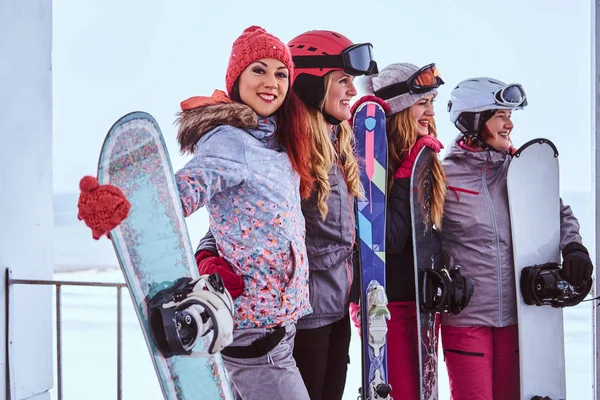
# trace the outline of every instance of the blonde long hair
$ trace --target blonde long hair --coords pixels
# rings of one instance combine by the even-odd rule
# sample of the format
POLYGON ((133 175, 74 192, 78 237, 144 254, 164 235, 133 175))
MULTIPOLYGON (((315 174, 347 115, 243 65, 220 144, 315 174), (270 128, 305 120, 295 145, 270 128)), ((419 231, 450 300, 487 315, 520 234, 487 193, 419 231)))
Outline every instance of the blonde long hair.
MULTIPOLYGON (((326 121, 322 113, 309 107, 308 111, 309 117, 308 122, 311 141, 311 162, 312 172, 316 180, 314 189, 317 193, 317 203, 322 219, 326 218, 328 211, 327 201, 331 188, 328 175, 334 163, 339 163, 345 179, 349 192, 356 197, 360 198, 364 197, 364 190, 360 181, 359 168, 355 154, 355 147, 353 131, 347 121, 343 121, 339 126, 337 144, 332 142, 326 121)), ((331 74, 327 74, 324 81, 325 89, 324 97, 319 106, 322 111, 327 99, 332 81, 331 74)))
MULTIPOLYGON (((418 133, 415 121, 410 116, 409 107, 386 118, 386 129, 388 144, 388 184, 390 189, 394 181, 394 174, 400 166, 402 162, 416 142, 418 138, 418 133)), ((445 176, 439 158, 435 155, 433 165, 431 212, 431 220, 437 229, 441 229, 446 189, 445 176)), ((435 122, 432 117, 429 124, 429 133, 437 139, 437 132, 435 122)))

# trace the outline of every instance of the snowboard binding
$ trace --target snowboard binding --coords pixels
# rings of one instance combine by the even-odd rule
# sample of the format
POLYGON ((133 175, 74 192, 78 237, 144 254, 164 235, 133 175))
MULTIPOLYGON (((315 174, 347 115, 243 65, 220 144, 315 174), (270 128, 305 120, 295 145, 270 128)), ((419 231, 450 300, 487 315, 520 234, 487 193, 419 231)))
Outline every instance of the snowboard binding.
POLYGON ((421 297, 421 308, 425 311, 445 312, 451 315, 455 315, 461 312, 469 303, 474 291, 474 285, 471 278, 463 276, 460 271, 460 266, 456 265, 449 268, 434 269, 432 268, 422 270, 420 295, 421 297))
POLYGON ((560 308, 577 305, 585 298, 591 289, 592 283, 592 279, 580 286, 574 287, 566 281, 560 275, 560 266, 555 263, 547 263, 540 265, 536 265, 524 268, 521 273, 520 282, 520 287, 524 302, 529 305, 534 305, 538 306, 549 305, 556 308, 560 308))
POLYGON ((149 323, 155 343, 160 352, 167 358, 176 355, 190 355, 199 338, 203 337, 210 332, 214 333, 208 348, 210 355, 219 352, 233 341, 233 300, 225 288, 221 278, 218 274, 214 273, 194 280, 187 277, 181 278, 174 282, 172 286, 163 289, 147 300, 148 307, 149 323))

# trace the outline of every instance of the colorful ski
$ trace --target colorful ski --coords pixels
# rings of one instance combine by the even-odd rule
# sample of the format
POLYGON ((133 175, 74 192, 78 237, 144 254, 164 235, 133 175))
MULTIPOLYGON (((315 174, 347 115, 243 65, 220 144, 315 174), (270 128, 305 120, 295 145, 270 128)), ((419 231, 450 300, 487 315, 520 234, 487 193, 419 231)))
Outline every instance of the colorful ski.
POLYGON ((198 273, 168 153, 159 126, 151 115, 141 112, 134 112, 119 119, 109 131, 102 148, 98 169, 99 184, 111 184, 120 188, 131 204, 130 214, 119 226, 110 232, 112 242, 132 298, 165 399, 170 400, 215 399, 233 399, 220 354, 208 355, 205 347, 210 341, 208 337, 198 343, 190 356, 173 356, 167 359, 157 350, 148 323, 148 313, 146 299, 183 277, 198 278, 198 273))
POLYGON ((386 337, 389 314, 385 289, 385 239, 386 217, 387 167, 387 145, 385 123, 385 113, 381 106, 374 102, 365 102, 359 106, 354 115, 353 125, 358 156, 364 163, 361 168, 360 178, 365 190, 365 200, 358 201, 357 220, 360 242, 361 282, 361 328, 363 348, 363 378, 361 395, 364 400, 381 399, 389 399, 390 388, 387 382, 386 337))

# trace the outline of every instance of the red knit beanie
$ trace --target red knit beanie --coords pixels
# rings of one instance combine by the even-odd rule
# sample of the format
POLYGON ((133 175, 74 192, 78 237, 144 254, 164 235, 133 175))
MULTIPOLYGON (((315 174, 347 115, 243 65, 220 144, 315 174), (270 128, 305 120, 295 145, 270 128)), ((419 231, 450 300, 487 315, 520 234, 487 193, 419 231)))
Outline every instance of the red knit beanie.
POLYGON ((226 87, 227 91, 230 96, 233 87, 240 74, 252 63, 257 60, 265 58, 272 58, 280 61, 289 69, 289 80, 293 83, 293 64, 291 54, 287 45, 274 36, 268 33, 262 28, 258 26, 250 26, 244 30, 242 34, 237 38, 233 44, 226 75, 226 87))

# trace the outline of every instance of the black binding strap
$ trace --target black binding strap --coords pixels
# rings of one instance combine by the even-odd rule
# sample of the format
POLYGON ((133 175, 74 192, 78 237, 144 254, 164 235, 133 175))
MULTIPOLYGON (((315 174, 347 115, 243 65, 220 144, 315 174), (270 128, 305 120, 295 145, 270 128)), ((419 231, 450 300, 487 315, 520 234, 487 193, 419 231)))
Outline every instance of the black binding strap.
POLYGON ((343 59, 341 55, 316 55, 312 56, 294 56, 293 59, 294 66, 296 69, 311 68, 343 68, 344 64, 343 59))
POLYGON ((271 333, 266 336, 255 341, 247 346, 228 346, 221 351, 222 354, 228 357, 242 359, 261 357, 265 355, 276 347, 281 341, 285 335, 285 326, 276 326, 271 333))
POLYGON ((374 92, 374 95, 384 100, 388 100, 394 97, 402 95, 408 93, 410 90, 408 85, 406 81, 401 81, 403 82, 398 82, 384 87, 379 89, 374 92))

